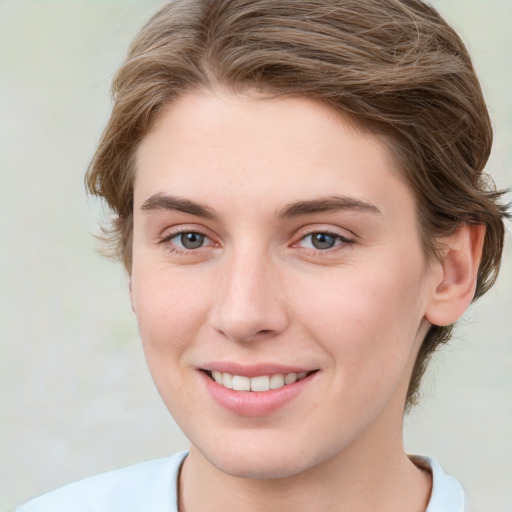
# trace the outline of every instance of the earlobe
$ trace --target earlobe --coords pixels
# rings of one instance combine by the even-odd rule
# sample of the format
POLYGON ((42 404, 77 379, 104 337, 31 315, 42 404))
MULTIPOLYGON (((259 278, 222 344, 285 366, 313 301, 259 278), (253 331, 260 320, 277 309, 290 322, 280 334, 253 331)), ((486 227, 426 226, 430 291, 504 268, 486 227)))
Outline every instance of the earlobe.
POLYGON ((437 283, 432 283, 435 287, 426 312, 426 318, 431 324, 440 326, 449 325, 457 321, 464 313, 469 306, 474 296, 479 266, 481 258, 485 233, 485 225, 464 224, 452 235, 441 240, 443 248, 443 254, 439 262, 442 271, 437 283))

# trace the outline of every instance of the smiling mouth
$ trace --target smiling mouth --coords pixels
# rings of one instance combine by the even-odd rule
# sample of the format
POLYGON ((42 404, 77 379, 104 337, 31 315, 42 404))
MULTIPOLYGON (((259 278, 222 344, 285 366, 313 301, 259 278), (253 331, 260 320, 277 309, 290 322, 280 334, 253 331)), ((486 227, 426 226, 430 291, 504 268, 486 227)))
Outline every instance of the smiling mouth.
POLYGON ((215 371, 205 371, 207 375, 218 384, 225 388, 237 391, 256 392, 262 392, 279 389, 288 385, 293 384, 303 379, 314 372, 306 372, 282 374, 263 375, 254 377, 250 377, 215 371))

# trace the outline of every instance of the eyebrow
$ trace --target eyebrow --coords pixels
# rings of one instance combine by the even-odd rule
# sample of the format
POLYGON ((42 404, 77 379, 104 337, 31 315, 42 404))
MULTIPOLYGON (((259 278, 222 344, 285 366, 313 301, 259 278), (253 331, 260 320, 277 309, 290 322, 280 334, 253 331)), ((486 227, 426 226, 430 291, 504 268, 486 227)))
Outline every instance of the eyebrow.
POLYGON ((176 211, 185 213, 204 218, 211 219, 216 218, 215 211, 205 205, 183 198, 158 193, 158 194, 153 195, 145 201, 141 207, 141 210, 146 211, 176 211))
MULTIPOLYGON (((380 210, 370 202, 348 196, 329 196, 319 198, 312 200, 306 200, 294 202, 287 205, 278 212, 278 217, 283 219, 326 212, 340 211, 355 211, 366 212, 376 214, 381 214, 380 210)), ((213 209, 203 204, 187 199, 159 193, 153 195, 145 201, 141 207, 142 211, 176 211, 193 215, 199 217, 210 219, 219 218, 213 209)))
POLYGON ((375 214, 381 214, 381 211, 374 205, 368 201, 347 196, 330 196, 312 200, 298 201, 285 206, 279 213, 279 218, 291 218, 306 215, 310 215, 318 213, 340 211, 354 211, 365 212, 375 214))

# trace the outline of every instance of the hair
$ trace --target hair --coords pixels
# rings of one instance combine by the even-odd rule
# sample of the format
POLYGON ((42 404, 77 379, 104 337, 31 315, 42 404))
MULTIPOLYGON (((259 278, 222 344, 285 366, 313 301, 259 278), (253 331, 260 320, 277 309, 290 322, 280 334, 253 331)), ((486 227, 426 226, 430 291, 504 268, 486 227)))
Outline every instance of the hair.
MULTIPOLYGON (((137 149, 163 107, 184 93, 221 87, 236 93, 255 89, 274 97, 307 97, 328 105, 362 128, 383 135, 416 199, 419 234, 427 262, 436 257, 440 238, 453 233, 462 223, 483 224, 486 229, 483 253, 478 272, 475 300, 494 284, 499 269, 504 239, 504 217, 508 217, 507 208, 499 202, 502 195, 483 171, 491 150, 492 128, 482 92, 467 51, 461 39, 432 6, 418 0, 175 0, 162 7, 146 24, 131 45, 126 59, 115 76, 112 87, 114 102, 112 113, 86 176, 88 191, 104 199, 114 214, 111 224, 104 229, 104 238, 114 256, 121 260, 130 274, 132 261, 133 189, 137 149)), ((416 403, 420 381, 432 352, 451 337, 452 327, 432 325, 420 349, 407 393, 406 408, 416 403)))

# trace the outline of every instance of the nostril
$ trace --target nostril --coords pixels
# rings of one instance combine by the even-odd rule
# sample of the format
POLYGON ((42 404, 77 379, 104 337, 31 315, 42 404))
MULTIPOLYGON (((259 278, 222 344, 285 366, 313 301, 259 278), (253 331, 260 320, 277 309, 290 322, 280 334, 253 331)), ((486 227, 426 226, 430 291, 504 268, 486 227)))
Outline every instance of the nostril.
POLYGON ((259 297, 252 294, 248 297, 244 297, 241 291, 236 292, 227 293, 222 295, 211 309, 209 315, 210 326, 216 331, 232 341, 241 342, 267 339, 284 331, 288 325, 288 316, 285 308, 277 301, 273 301, 267 298, 259 297))

